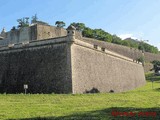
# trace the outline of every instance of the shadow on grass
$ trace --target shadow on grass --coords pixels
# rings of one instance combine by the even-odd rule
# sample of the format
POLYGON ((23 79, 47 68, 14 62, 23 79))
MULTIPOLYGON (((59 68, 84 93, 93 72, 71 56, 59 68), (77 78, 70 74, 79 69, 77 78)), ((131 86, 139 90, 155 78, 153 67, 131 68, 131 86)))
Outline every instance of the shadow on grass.
POLYGON ((55 116, 43 117, 28 118, 14 119, 7 119, 10 120, 102 120, 100 119, 107 120, 122 120, 120 119, 127 120, 129 119, 134 120, 160 120, 160 108, 132 108, 128 107, 128 108, 121 107, 118 107, 114 108, 109 108, 95 111, 91 111, 83 113, 77 113, 66 116, 54 117, 55 116), (122 116, 119 115, 122 114, 122 116))
POLYGON ((156 88, 155 91, 159 91, 160 93, 160 88, 156 88))

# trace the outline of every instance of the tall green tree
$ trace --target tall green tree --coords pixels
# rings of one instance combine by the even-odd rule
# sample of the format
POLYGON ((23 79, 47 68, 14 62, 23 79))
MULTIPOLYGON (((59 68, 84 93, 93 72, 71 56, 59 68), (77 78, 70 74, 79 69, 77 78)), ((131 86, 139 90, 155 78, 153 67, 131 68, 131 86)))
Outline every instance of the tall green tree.
POLYGON ((74 22, 70 24, 72 25, 77 29, 75 30, 82 31, 86 28, 84 23, 77 23, 74 22))
POLYGON ((130 47, 130 43, 127 41, 122 41, 122 45, 130 47))
POLYGON ((94 34, 92 29, 88 27, 87 27, 82 31, 82 35, 85 37, 94 38, 94 34))
POLYGON ((121 38, 114 34, 113 36, 112 34, 112 43, 119 44, 120 44, 121 46, 122 42, 121 38))
POLYGON ((36 14, 33 16, 32 17, 31 23, 36 23, 38 19, 37 14, 36 14))
POLYGON ((160 61, 156 60, 154 60, 153 62, 152 60, 153 68, 156 74, 160 69, 160 61))
POLYGON ((56 21, 55 24, 57 27, 62 28, 66 25, 65 24, 63 21, 56 21))
POLYGON ((97 39, 99 40, 113 43, 126 46, 129 47, 135 48, 143 51, 144 53, 144 51, 154 53, 159 53, 158 48, 155 47, 146 43, 138 41, 138 40, 130 38, 128 38, 124 40, 123 40, 119 37, 115 35, 111 35, 111 34, 102 29, 94 29, 87 27, 86 27, 84 23, 78 23, 74 22, 70 24, 72 25, 77 29, 75 30, 82 31, 82 35, 85 37, 87 37, 97 39))
POLYGON ((18 24, 19 22, 18 28, 25 27, 29 26, 29 20, 28 22, 29 18, 30 17, 24 17, 20 19, 17 19, 18 24))

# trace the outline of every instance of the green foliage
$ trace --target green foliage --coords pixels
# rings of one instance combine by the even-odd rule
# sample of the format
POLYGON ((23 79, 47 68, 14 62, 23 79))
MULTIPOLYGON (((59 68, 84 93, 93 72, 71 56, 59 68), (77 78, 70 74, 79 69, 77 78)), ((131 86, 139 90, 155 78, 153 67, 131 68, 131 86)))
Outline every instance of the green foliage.
POLYGON ((101 29, 92 29, 87 27, 83 29, 85 30, 82 31, 82 35, 86 37, 94 38, 99 40, 108 42, 112 42, 112 35, 108 33, 101 29))
POLYGON ((152 60, 153 68, 155 71, 156 72, 158 72, 160 69, 160 61, 156 60, 154 60, 153 62, 152 60))
POLYGON ((74 22, 70 24, 73 25, 77 30, 82 31, 82 35, 85 37, 87 37, 97 39, 99 40, 108 42, 117 44, 122 45, 129 47, 135 48, 143 51, 154 53, 157 53, 155 54, 159 53, 158 48, 148 44, 144 42, 129 38, 128 38, 124 40, 123 40, 117 36, 116 35, 112 35, 109 33, 101 29, 92 29, 88 27, 86 27, 84 23, 77 23, 74 22))
POLYGON ((137 59, 137 61, 142 63, 143 67, 144 66, 144 62, 145 62, 144 56, 141 56, 141 57, 137 59))
POLYGON ((144 51, 154 53, 158 54, 157 53, 159 52, 157 47, 155 47, 146 43, 143 42, 140 44, 141 46, 144 50, 144 51))
POLYGON ((66 25, 65 24, 63 21, 57 21, 56 20, 55 25, 57 25, 57 27, 62 28, 66 25))
POLYGON ((156 60, 155 60, 151 62, 153 63, 151 64, 156 65, 160 65, 160 61, 156 60))
POLYGON ((82 35, 86 37, 93 38, 94 38, 93 31, 93 30, 87 27, 82 31, 82 35))
POLYGON ((36 14, 33 16, 32 17, 31 23, 36 23, 38 19, 37 14, 36 14))
POLYGON ((123 39, 121 46, 122 45, 130 47, 130 43, 128 41, 124 41, 123 39))
POLYGON ((29 20, 28 22, 29 18, 30 17, 23 17, 22 19, 18 19, 17 22, 19 23, 18 28, 25 27, 29 26, 29 20))
POLYGON ((120 37, 119 37, 114 34, 113 36, 112 34, 112 43, 113 43, 121 45, 122 43, 122 41, 120 37))
POLYGON ((129 46, 133 48, 139 49, 138 48, 139 44, 137 43, 140 41, 136 40, 135 40, 131 38, 127 38, 124 40, 122 41, 127 41, 129 46))
MULTIPOLYGON (((113 110, 129 112, 141 112, 148 111, 157 112, 157 116, 152 118, 158 120, 159 114, 160 103, 159 102, 159 94, 160 90, 159 81, 160 80, 158 76, 155 79, 153 87, 155 89, 152 89, 152 85, 151 80, 153 76, 147 75, 149 79, 146 85, 135 90, 130 91, 121 93, 108 93, 102 94, 104 93, 92 94, 55 94, 26 94, 28 95, 20 94, 0 94, 0 101, 1 105, 0 114, 0 119, 2 120, 6 119, 19 120, 46 120, 73 120, 110 120, 115 119, 119 120, 124 119, 128 120, 129 119, 134 119, 134 117, 125 117, 120 116, 114 117, 111 113, 113 110)), ((141 117, 137 117, 136 120, 142 119, 153 119, 147 116, 146 118, 141 117)))
POLYGON ((82 31, 86 28, 84 23, 77 23, 74 22, 70 24, 72 25, 77 29, 75 30, 82 31))

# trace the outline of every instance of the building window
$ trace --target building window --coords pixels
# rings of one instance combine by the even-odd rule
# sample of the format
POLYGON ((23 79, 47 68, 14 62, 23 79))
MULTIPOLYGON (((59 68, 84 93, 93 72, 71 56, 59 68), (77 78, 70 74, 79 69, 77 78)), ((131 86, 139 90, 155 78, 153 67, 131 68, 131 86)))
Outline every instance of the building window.
POLYGON ((97 49, 98 47, 98 45, 94 45, 94 48, 97 49))
POLYGON ((101 50, 104 51, 105 51, 105 48, 102 47, 101 50))

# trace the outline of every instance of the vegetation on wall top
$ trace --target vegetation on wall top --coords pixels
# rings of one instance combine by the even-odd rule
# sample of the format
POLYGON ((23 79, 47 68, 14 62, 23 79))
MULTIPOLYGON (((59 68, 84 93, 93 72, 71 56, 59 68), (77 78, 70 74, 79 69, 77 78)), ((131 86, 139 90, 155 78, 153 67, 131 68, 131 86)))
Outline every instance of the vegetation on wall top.
POLYGON ((85 37, 87 37, 97 39, 103 41, 117 44, 122 45, 129 47, 135 48, 143 51, 144 53, 144 51, 152 53, 157 53, 155 54, 159 53, 158 48, 151 45, 145 42, 144 43, 142 39, 141 41, 135 39, 129 38, 128 38, 124 40, 121 39, 121 38, 114 34, 113 35, 107 32, 102 29, 94 29, 87 27, 86 27, 84 23, 77 23, 74 22, 70 24, 73 25, 78 31, 82 31, 82 35, 85 37))
MULTIPOLYGON (((74 22, 70 24, 72 25, 77 29, 75 30, 81 31, 83 36, 86 37, 92 38, 103 41, 117 44, 138 49, 146 52, 155 53, 157 54, 160 53, 160 52, 157 47, 154 47, 154 46, 147 43, 142 40, 140 41, 136 39, 128 38, 124 40, 121 39, 121 38, 114 34, 113 35, 107 32, 102 29, 93 29, 86 26, 85 25, 84 23, 77 23, 74 22)), ((25 17, 21 19, 18 19, 17 22, 19 23, 18 28, 29 26, 29 17, 25 17)), ((38 21, 38 18, 36 14, 32 17, 31 23, 48 24, 42 21, 38 21)), ((65 22, 61 21, 56 21, 55 24, 57 27, 62 28, 65 26, 65 22)), ((11 28, 14 29, 15 29, 15 27, 11 28)))

